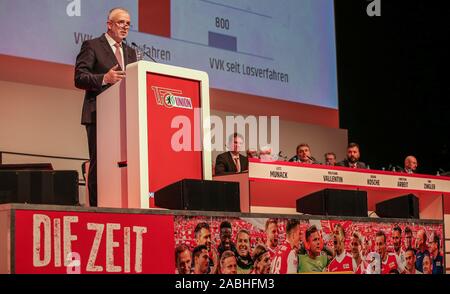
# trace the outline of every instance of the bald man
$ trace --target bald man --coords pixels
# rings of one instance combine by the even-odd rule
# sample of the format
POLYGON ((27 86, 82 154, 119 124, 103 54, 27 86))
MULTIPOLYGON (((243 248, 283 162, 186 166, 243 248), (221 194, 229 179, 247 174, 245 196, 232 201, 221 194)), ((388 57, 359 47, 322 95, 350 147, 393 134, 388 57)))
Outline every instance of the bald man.
POLYGON ((415 173, 418 165, 417 159, 413 156, 408 156, 405 158, 404 167, 404 171, 407 173, 411 174, 415 173))
POLYGON ((90 206, 97 206, 97 176, 96 117, 96 97, 109 87, 125 78, 125 69, 126 65, 137 61, 136 53, 134 49, 126 45, 123 41, 127 36, 130 28, 130 16, 127 10, 123 8, 114 8, 109 11, 106 22, 107 32, 101 36, 90 40, 84 41, 76 60, 74 81, 76 87, 85 90, 85 94, 82 112, 81 124, 85 126, 87 132, 90 162, 88 174, 88 185, 90 206))

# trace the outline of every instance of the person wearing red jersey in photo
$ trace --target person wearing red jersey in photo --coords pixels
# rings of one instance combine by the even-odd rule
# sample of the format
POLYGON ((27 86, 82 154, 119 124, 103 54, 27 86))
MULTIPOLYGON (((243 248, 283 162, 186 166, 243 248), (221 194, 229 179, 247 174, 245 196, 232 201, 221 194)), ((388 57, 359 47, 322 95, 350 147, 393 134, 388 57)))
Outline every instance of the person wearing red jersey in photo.
POLYGON ((205 222, 201 222, 196 225, 194 232, 195 239, 198 247, 200 245, 205 245, 207 248, 209 255, 209 268, 208 273, 214 273, 218 264, 218 254, 216 250, 212 245, 211 235, 210 230, 210 226, 205 222))
POLYGON ((176 271, 177 274, 191 274, 192 259, 192 255, 190 251, 188 246, 181 244, 175 250, 176 271))
POLYGON ((194 261, 193 266, 193 274, 207 274, 209 269, 209 258, 207 248, 205 245, 200 245, 196 247, 195 247, 192 254, 193 260, 194 261))
POLYGON ((400 227, 399 226, 395 226, 392 231, 392 236, 391 236, 394 248, 394 253, 397 259, 397 261, 399 268, 398 270, 400 273, 404 271, 406 261, 405 258, 405 253, 401 247, 402 243, 402 239, 401 234, 402 236, 402 231, 400 227))
POLYGON ((299 220, 292 219, 287 221, 286 228, 286 239, 282 245, 278 249, 271 264, 271 268, 270 273, 275 274, 286 274, 297 273, 298 260, 297 251, 299 247, 300 239, 300 224, 299 220))
POLYGON ((363 241, 361 236, 359 232, 355 232, 352 234, 351 245, 351 251, 353 260, 356 265, 355 275, 356 274, 361 274, 365 273, 365 272, 367 265, 361 253, 363 241))
POLYGON ((381 261, 381 274, 388 274, 393 270, 399 270, 399 268, 395 254, 387 252, 386 243, 386 237, 385 233, 381 230, 376 233, 375 244, 375 251, 379 254, 381 261))
POLYGON ((265 226, 266 238, 266 247, 270 254, 270 258, 271 256, 272 260, 277 250, 279 241, 279 237, 278 221, 275 219, 268 219, 266 222, 265 226))
POLYGON ((363 242, 362 247, 361 254, 364 260, 365 259, 366 259, 368 255, 369 255, 372 250, 372 241, 368 238, 367 233, 364 238, 363 236, 363 242))
POLYGON ((355 272, 357 267, 355 261, 353 260, 351 255, 345 252, 345 232, 341 224, 336 224, 333 231, 335 257, 330 263, 328 267, 328 272, 355 272))
POLYGON ((271 261, 270 254, 266 247, 263 245, 258 245, 253 251, 253 270, 249 273, 254 274, 269 274, 270 272, 271 261))

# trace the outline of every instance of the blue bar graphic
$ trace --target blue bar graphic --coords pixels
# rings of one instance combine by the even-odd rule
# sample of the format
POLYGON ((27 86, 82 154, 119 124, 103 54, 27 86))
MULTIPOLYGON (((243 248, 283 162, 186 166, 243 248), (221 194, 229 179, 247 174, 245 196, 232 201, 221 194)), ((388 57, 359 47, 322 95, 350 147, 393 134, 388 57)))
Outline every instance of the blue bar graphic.
POLYGON ((222 34, 208 31, 208 46, 232 51, 237 51, 237 38, 232 36, 222 34))

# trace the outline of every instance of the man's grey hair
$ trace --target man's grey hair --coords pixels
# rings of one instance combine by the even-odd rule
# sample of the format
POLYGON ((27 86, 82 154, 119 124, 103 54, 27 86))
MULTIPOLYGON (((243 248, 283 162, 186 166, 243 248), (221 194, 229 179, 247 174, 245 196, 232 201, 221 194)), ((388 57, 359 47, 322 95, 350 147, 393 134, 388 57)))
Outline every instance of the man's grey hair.
POLYGON ((112 8, 109 12, 107 18, 108 21, 111 20, 111 16, 115 11, 120 10, 126 12, 128 14, 130 14, 128 10, 122 7, 114 7, 116 8, 112 8))

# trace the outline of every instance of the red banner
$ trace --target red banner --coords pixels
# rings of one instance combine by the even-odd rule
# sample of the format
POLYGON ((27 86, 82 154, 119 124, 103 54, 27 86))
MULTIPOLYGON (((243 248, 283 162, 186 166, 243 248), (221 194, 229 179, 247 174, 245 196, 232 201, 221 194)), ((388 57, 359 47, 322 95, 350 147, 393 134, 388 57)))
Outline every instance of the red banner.
POLYGON ((15 227, 14 261, 16 273, 109 273, 173 273, 174 263, 173 249, 174 245, 174 229, 173 216, 159 215, 99 213, 60 212, 46 211, 26 211, 16 210, 15 227))
POLYGON ((63 274, 94 273, 112 274, 121 273, 184 273, 223 274, 246 273, 262 274, 305 273, 330 273, 383 274, 392 273, 401 274, 418 273, 439 274, 444 272, 443 247, 443 223, 391 222, 380 222, 368 219, 359 221, 315 219, 199 216, 185 216, 99 212, 95 213, 68 211, 16 210, 13 237, 12 263, 14 273, 59 273, 63 274))

